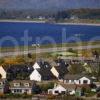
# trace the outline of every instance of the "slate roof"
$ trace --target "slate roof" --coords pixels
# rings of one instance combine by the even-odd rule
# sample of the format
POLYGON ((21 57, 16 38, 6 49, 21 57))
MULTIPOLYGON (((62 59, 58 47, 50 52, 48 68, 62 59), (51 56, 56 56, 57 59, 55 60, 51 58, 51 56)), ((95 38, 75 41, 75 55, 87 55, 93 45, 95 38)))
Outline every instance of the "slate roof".
POLYGON ((77 80, 83 77, 86 77, 91 80, 91 78, 89 76, 85 75, 81 75, 77 74, 73 75, 69 74, 66 74, 64 77, 65 80, 77 80))
POLYGON ((59 74, 59 78, 63 78, 65 74, 66 75, 68 72, 67 67, 63 66, 55 66, 55 68, 59 74))
POLYGON ((61 83, 59 84, 65 88, 65 89, 70 90, 80 90, 84 87, 85 88, 90 88, 90 86, 86 84, 81 85, 71 84, 67 84, 61 83))
POLYGON ((57 78, 52 74, 52 72, 50 70, 50 68, 40 68, 42 69, 38 70, 42 77, 42 80, 53 80, 57 78))

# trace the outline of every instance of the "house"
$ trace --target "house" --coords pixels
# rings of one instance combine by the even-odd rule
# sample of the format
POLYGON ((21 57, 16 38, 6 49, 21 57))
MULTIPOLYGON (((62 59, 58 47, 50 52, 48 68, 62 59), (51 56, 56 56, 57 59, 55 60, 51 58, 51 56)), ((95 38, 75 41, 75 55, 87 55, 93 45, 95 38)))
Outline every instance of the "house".
POLYGON ((69 84, 64 84, 60 83, 57 85, 55 85, 53 89, 49 89, 48 92, 48 94, 58 95, 61 94, 68 94, 73 95, 77 92, 80 92, 81 94, 81 87, 76 86, 78 85, 72 84, 73 85, 69 84))
POLYGON ((5 93, 10 89, 6 86, 8 86, 7 83, 6 79, 0 79, 0 92, 1 94, 5 93))
POLYGON ((49 89, 48 92, 48 94, 58 95, 61 94, 65 94, 66 92, 66 90, 63 86, 59 85, 55 85, 53 89, 49 89))
POLYGON ((57 65, 58 66, 52 66, 51 71, 54 76, 60 80, 63 79, 64 75, 66 75, 68 72, 68 66, 69 66, 63 59, 59 59, 55 61, 57 65))
POLYGON ((0 66, 0 74, 2 79, 6 79, 7 72, 6 74, 6 72, 2 66, 0 66))
POLYGON ((51 67, 49 63, 45 61, 40 62, 36 63, 35 63, 33 67, 34 67, 34 69, 30 75, 29 74, 30 80, 32 80, 40 82, 43 80, 52 80, 57 78, 52 74, 53 73, 49 70, 51 70, 51 67))
POLYGON ((34 81, 26 80, 15 80, 10 83, 10 87, 11 93, 16 94, 24 94, 24 93, 28 94, 32 94, 33 89, 32 91, 33 87, 34 83, 35 85, 34 81))
POLYGON ((81 84, 79 85, 87 84, 87 85, 91 84, 92 81, 90 77, 83 75, 65 75, 64 78, 64 83, 71 84, 81 84))
POLYGON ((52 80, 56 79, 56 78, 51 72, 49 68, 42 68, 40 69, 36 69, 31 73, 29 77, 30 77, 30 80, 38 81, 39 82, 43 81, 52 80))

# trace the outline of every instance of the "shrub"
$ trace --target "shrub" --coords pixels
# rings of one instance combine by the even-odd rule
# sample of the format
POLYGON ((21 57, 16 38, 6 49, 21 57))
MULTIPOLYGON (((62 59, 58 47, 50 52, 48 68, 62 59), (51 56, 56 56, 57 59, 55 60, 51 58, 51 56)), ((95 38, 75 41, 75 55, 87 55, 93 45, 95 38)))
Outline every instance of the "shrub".
POLYGON ((100 97, 100 91, 98 94, 97 92, 97 97, 100 97))
POLYGON ((57 97, 53 95, 49 95, 48 94, 47 99, 55 99, 57 97))

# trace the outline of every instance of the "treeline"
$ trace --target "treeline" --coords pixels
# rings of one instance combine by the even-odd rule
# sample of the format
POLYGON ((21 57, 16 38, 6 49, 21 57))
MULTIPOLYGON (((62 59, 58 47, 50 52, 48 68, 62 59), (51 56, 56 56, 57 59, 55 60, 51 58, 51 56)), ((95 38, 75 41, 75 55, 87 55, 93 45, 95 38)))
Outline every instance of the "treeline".
POLYGON ((73 16, 76 16, 77 18, 84 19, 100 19, 100 9, 73 9, 69 10, 59 11, 54 13, 50 12, 40 12, 42 11, 38 12, 31 9, 29 10, 12 10, 0 9, 0 19, 18 19, 27 18, 27 17, 31 19, 36 18, 38 18, 40 16, 47 18, 55 18, 57 20, 61 19, 70 18, 73 16))
POLYGON ((76 18, 85 19, 100 19, 100 9, 71 9, 73 10, 62 11, 58 12, 55 16, 56 19, 60 19, 71 18, 72 16, 76 18))

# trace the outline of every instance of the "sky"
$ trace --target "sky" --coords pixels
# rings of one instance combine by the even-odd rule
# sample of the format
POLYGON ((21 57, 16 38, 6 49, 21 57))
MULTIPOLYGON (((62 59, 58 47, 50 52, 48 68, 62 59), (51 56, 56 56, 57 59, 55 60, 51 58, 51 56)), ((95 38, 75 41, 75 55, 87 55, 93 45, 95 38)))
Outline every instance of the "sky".
POLYGON ((17 9, 15 10, 20 9, 26 9, 41 10, 53 10, 51 11, 56 10, 68 9, 75 8, 100 8, 100 0, 0 0, 0 8, 5 9, 17 9))

